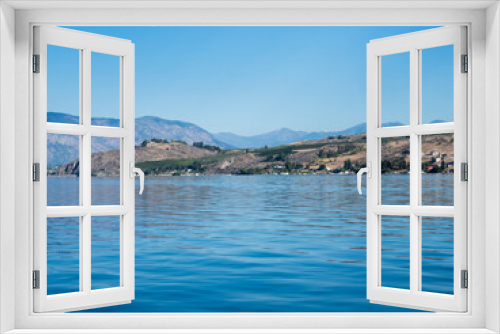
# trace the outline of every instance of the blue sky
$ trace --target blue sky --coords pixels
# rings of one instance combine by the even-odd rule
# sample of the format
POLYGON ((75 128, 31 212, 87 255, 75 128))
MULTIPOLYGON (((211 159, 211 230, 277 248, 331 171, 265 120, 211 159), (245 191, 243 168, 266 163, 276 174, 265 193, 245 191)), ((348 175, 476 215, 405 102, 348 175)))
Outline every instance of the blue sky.
MULTIPOLYGON (((427 29, 429 27, 70 27, 79 30, 132 40, 136 49, 136 117, 152 115, 168 119, 192 122, 212 132, 231 132, 242 135, 254 135, 286 127, 294 130, 313 131, 340 130, 366 121, 366 45, 369 40, 427 29)), ((427 122, 437 119, 452 120, 453 105, 452 66, 449 62, 452 46, 423 51, 423 90, 422 95, 423 120, 427 122)), ((49 50, 48 110, 77 114, 78 102, 78 52, 51 46, 49 50)), ((409 64, 404 54, 382 59, 383 72, 382 83, 383 121, 408 122, 409 84, 409 64)), ((94 117, 117 117, 119 92, 118 79, 118 57, 94 54, 92 64, 92 112, 94 117)))

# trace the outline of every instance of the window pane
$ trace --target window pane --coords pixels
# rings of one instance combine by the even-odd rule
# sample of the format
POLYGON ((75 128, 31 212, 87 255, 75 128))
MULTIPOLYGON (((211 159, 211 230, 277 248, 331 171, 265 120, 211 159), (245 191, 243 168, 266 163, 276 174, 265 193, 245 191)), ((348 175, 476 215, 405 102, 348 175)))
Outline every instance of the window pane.
POLYGON ((80 110, 80 50, 57 46, 47 45, 47 122, 78 124, 80 120, 79 118, 80 110))
POLYGON ((91 106, 92 110, 92 116, 91 125, 106 126, 120 127, 120 87, 121 85, 120 56, 109 55, 95 52, 92 52, 91 59, 92 64, 91 68, 92 86, 91 90, 92 98, 91 106))
POLYGON ((448 45, 439 47, 421 50, 421 80, 422 124, 431 123, 454 122, 454 60, 453 56, 454 52, 454 45, 448 45))
POLYGON ((410 289, 410 234, 409 230, 410 226, 410 217, 406 216, 382 216, 381 219, 381 252, 382 264, 381 268, 382 286, 387 287, 406 289, 410 289))
POLYGON ((92 183, 91 185, 92 205, 120 205, 120 195, 121 191, 120 186, 120 145, 121 139, 117 138, 97 137, 92 137, 92 154, 91 163, 92 183))
POLYGON ((409 176, 410 162, 410 144, 409 137, 391 137, 391 138, 381 138, 381 170, 382 174, 381 179, 381 205, 409 205, 410 201, 410 194, 409 190, 410 180, 409 176))
POLYGON ((47 206, 76 206, 80 205, 79 168, 80 136, 73 135, 47 134, 47 206))
POLYGON ((94 216, 92 219, 92 261, 92 289, 100 289, 120 286, 120 224, 120 216, 94 216))
POLYGON ((410 55, 408 51, 404 53, 382 56, 381 61, 381 116, 382 126, 398 126, 410 124, 410 55))
POLYGON ((422 230, 422 291, 453 294, 454 276, 454 259, 453 255, 454 249, 454 219, 441 217, 435 218, 423 217, 421 222, 422 230))
POLYGON ((440 135, 426 135, 421 137, 422 157, 422 205, 454 206, 454 134, 442 134, 440 135))
POLYGON ((79 231, 80 227, 80 217, 65 217, 61 218, 47 218, 47 295, 80 291, 79 270, 79 257, 80 235, 79 231))

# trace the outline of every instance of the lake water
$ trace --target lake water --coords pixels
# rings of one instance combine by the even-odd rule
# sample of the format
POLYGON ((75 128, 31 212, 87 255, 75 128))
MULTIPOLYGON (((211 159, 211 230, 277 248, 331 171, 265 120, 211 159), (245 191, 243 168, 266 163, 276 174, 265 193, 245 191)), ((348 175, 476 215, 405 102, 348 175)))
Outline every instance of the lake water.
MULTIPOLYGON (((147 177, 143 196, 136 195, 136 299, 130 304, 91 310, 103 312, 394 312, 411 310, 372 304, 366 299, 366 197, 357 193, 355 175, 251 175, 242 176, 147 177)), ((78 218, 55 218, 48 221, 48 276, 49 294, 78 291, 78 218)), ((453 279, 453 219, 436 218, 423 221, 423 287, 425 291, 452 293, 453 279)), ((92 288, 100 288, 118 285, 119 220, 116 216, 92 219, 92 288)), ((384 217, 382 231, 383 264, 382 281, 384 286, 409 287, 409 225, 406 217, 384 217)), ((453 175, 427 174, 423 176, 423 202, 435 205, 453 205, 453 175)), ((405 204, 408 199, 409 175, 383 174, 383 204, 405 204)), ((78 178, 51 177, 48 188, 57 195, 49 196, 49 205, 58 205, 77 200, 78 178)), ((117 201, 118 178, 93 178, 94 204, 117 201)))

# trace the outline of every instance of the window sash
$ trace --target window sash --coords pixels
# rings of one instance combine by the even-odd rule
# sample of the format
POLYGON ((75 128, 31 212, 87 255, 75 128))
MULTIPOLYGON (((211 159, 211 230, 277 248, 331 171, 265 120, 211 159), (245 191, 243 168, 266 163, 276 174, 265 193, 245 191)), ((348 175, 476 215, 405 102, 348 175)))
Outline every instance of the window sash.
POLYGON ((129 41, 61 28, 39 26, 34 28, 34 54, 40 54, 40 73, 34 74, 34 161, 40 163, 40 181, 34 184, 34 270, 40 270, 40 289, 33 289, 34 301, 34 312, 62 312, 128 303, 134 298, 134 179, 130 179, 130 166, 135 163, 134 98, 134 45, 129 41), (53 45, 80 50, 80 124, 48 123, 46 119, 47 111, 47 45, 53 45), (47 221, 48 217, 79 217, 79 252, 80 292, 47 295, 47 221), (77 135, 80 139, 80 178, 80 206, 47 207, 47 134, 58 134, 77 135), (120 56, 120 127, 116 128, 91 125, 91 52, 98 52, 120 56), (91 290, 91 216, 116 215, 120 217, 120 287, 91 290), (120 138, 120 205, 91 205, 91 140, 93 136, 120 138))
POLYGON ((420 143, 421 135, 454 133, 454 164, 459 167, 461 162, 467 162, 467 124, 466 119, 467 97, 467 76, 460 72, 461 54, 466 54, 466 27, 446 27, 381 39, 369 42, 367 51, 367 162, 372 164, 372 177, 367 180, 367 297, 372 302, 387 305, 407 307, 419 309, 463 312, 467 311, 467 290, 461 288, 460 272, 467 269, 467 182, 461 182, 459 172, 454 174, 454 207, 420 206, 421 180, 420 168, 422 151, 420 143), (421 49, 454 44, 454 123, 421 124, 421 76, 420 69, 421 49), (421 218, 426 216, 454 218, 454 295, 431 293, 421 291, 421 255, 422 249, 421 218), (381 57, 402 52, 410 52, 410 126, 382 127, 380 90, 381 80, 381 57), (382 264, 381 259, 381 214, 410 216, 410 290, 383 287, 381 281, 382 264), (413 171, 410 175, 410 205, 399 206, 393 205, 381 205, 381 157, 382 137, 410 136, 410 165, 413 171))

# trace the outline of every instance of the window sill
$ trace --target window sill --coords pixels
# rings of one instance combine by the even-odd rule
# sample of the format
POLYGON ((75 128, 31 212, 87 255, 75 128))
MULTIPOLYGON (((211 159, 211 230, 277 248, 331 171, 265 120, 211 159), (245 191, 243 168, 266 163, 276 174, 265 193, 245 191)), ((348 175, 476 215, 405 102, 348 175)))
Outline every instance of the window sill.
POLYGON ((105 330, 93 329, 52 329, 17 329, 6 332, 5 334, 82 334, 86 334, 90 333, 95 334, 157 334, 307 334, 373 334, 377 333, 392 334, 461 334, 479 334, 496 333, 486 329, 269 329, 212 329, 208 330, 186 329, 154 329, 146 330, 130 329, 126 330, 120 329, 105 330))

